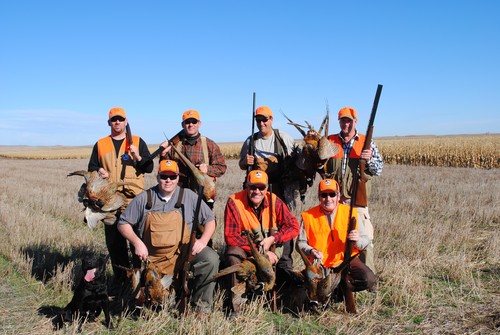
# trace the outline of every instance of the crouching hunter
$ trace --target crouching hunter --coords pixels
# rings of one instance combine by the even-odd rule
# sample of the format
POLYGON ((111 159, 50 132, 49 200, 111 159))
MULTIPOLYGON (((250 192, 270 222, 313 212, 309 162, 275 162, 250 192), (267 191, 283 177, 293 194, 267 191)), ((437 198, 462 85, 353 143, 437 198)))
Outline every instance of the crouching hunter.
MULTIPOLYGON (((245 185, 245 189, 230 196, 226 204, 224 222, 224 236, 227 246, 224 257, 224 267, 229 267, 242 262, 252 254, 248 241, 242 233, 250 234, 257 247, 263 249, 264 253, 272 265, 277 265, 278 257, 274 252, 274 246, 282 246, 284 242, 292 241, 299 234, 299 227, 297 219, 293 216, 283 201, 275 195, 268 192, 268 175, 262 170, 253 170, 248 175, 245 185)), ((225 301, 226 312, 238 313, 240 309, 242 300, 231 290, 237 283, 236 275, 226 276, 227 280, 225 284, 228 294, 225 301)))
POLYGON ((193 260, 191 264, 192 278, 189 282, 192 292, 190 299, 191 304, 197 312, 209 313, 212 309, 215 283, 208 280, 218 271, 219 259, 218 254, 207 245, 215 231, 216 226, 214 214, 205 202, 201 202, 198 218, 201 227, 193 227, 194 217, 198 195, 192 191, 178 186, 179 176, 179 169, 176 161, 162 160, 159 165, 157 178, 158 184, 152 188, 140 194, 133 200, 122 214, 118 222, 118 230, 135 247, 135 254, 142 260, 148 259, 154 263, 160 272, 164 286, 171 281, 177 295, 182 292, 181 283, 183 263, 187 260, 191 230, 199 228, 202 232, 195 242, 192 247, 193 260))

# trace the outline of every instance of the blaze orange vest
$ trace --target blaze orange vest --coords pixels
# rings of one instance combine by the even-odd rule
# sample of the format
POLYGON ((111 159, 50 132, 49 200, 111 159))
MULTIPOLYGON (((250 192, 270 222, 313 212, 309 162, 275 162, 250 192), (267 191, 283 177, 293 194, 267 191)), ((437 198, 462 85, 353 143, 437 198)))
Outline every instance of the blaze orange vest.
MULTIPOLYGON (((261 223, 255 214, 248 200, 247 194, 245 190, 243 190, 234 194, 230 197, 234 202, 240 216, 242 226, 240 230, 252 232, 252 234, 258 234, 260 239, 269 236, 270 212, 270 206, 264 206, 261 211, 262 227, 261 230, 261 223), (267 234, 266 236, 262 236, 262 229, 267 234)), ((276 197, 274 194, 270 195, 270 191, 266 193, 267 204, 269 205, 270 197, 272 197, 273 204, 272 227, 276 228, 276 197)))
MULTIPOLYGON (((329 159, 325 165, 325 171, 334 179, 339 183, 342 195, 347 199, 351 199, 353 175, 352 171, 358 167, 361 154, 365 140, 365 136, 361 134, 358 134, 359 138, 355 139, 354 144, 349 154, 349 157, 347 163, 345 175, 342 177, 342 161, 344 157, 344 151, 342 145, 342 140, 340 139, 338 134, 328 136, 328 140, 336 145, 339 149, 337 154, 329 159)), ((358 200, 362 198, 367 199, 371 191, 370 175, 368 180, 366 183, 366 194, 360 194, 363 189, 358 188, 357 198, 358 200)))
MULTIPOLYGON (((307 211, 301 213, 307 238, 308 244, 312 247, 323 253, 322 264, 327 268, 339 266, 344 258, 345 245, 347 237, 347 233, 349 222, 349 215, 350 207, 339 203, 336 211, 332 226, 334 228, 330 228, 327 217, 321 210, 321 206, 314 207, 307 211)), ((358 251, 354 245, 351 252, 354 256, 358 251)), ((357 217, 357 211, 353 207, 353 215, 357 217)))
MULTIPOLYGON (((126 153, 126 140, 123 141, 119 151, 118 158, 116 155, 115 148, 111 136, 101 138, 98 142, 98 157, 99 163, 110 175, 110 180, 114 182, 131 182, 137 185, 138 187, 131 185, 126 185, 121 188, 121 192, 124 193, 127 198, 127 204, 138 194, 143 191, 144 185, 144 175, 138 172, 133 165, 133 162, 131 158, 126 161, 121 160, 122 155, 126 153)), ((138 144, 141 137, 133 135, 133 142, 138 144)))

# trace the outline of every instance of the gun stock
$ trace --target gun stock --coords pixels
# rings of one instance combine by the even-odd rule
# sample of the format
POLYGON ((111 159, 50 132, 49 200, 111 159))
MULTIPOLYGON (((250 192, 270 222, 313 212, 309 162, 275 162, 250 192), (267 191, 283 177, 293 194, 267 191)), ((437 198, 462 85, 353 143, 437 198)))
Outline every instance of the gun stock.
POLYGON ((183 265, 182 282, 182 292, 180 300, 178 304, 178 309, 181 314, 185 313, 187 309, 191 295, 191 291, 188 284, 189 279, 193 278, 193 274, 191 270, 191 265, 194 258, 192 251, 194 244, 196 241, 197 231, 199 223, 199 216, 203 194, 203 186, 199 185, 197 201, 190 234, 190 238, 187 257, 183 265))

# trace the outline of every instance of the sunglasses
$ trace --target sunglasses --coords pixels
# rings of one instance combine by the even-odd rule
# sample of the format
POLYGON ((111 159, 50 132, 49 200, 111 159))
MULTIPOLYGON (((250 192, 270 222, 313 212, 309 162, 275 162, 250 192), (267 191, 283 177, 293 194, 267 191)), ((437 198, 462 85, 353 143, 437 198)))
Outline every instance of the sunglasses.
POLYGON ((168 174, 159 174, 160 178, 160 179, 164 180, 171 179, 169 180, 174 180, 179 176, 176 174, 174 175, 170 174, 166 175, 168 174))
POLYGON ((198 122, 198 120, 196 119, 188 119, 183 122, 186 124, 197 124, 198 122))
POLYGON ((126 119, 120 116, 115 116, 111 118, 110 121, 113 122, 119 121, 120 122, 124 122, 125 120, 126 119))
POLYGON ((270 119, 268 118, 256 118, 256 123, 260 123, 261 122, 265 123, 270 119))
POLYGON ((333 192, 329 193, 322 193, 320 194, 321 198, 326 199, 328 196, 332 198, 336 197, 339 194, 336 192, 333 192))
POLYGON ((249 189, 255 191, 253 190, 257 190, 257 189, 261 191, 263 191, 268 187, 263 185, 259 186, 253 185, 249 185, 249 189))

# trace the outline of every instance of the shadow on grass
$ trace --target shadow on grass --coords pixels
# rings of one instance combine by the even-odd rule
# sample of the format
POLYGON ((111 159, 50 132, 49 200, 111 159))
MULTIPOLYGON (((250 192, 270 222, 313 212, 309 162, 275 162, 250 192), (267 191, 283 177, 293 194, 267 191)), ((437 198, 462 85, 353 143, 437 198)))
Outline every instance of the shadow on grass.
MULTIPOLYGON (((96 251, 88 248, 74 248, 70 254, 63 254, 52 247, 54 246, 44 245, 37 245, 33 246, 29 246, 21 249, 21 253, 28 259, 32 259, 31 275, 37 280, 47 283, 50 279, 54 277, 58 269, 64 270, 64 269, 70 262, 81 259, 86 256, 97 253, 96 251)), ((76 273, 72 274, 76 276, 76 273)))

